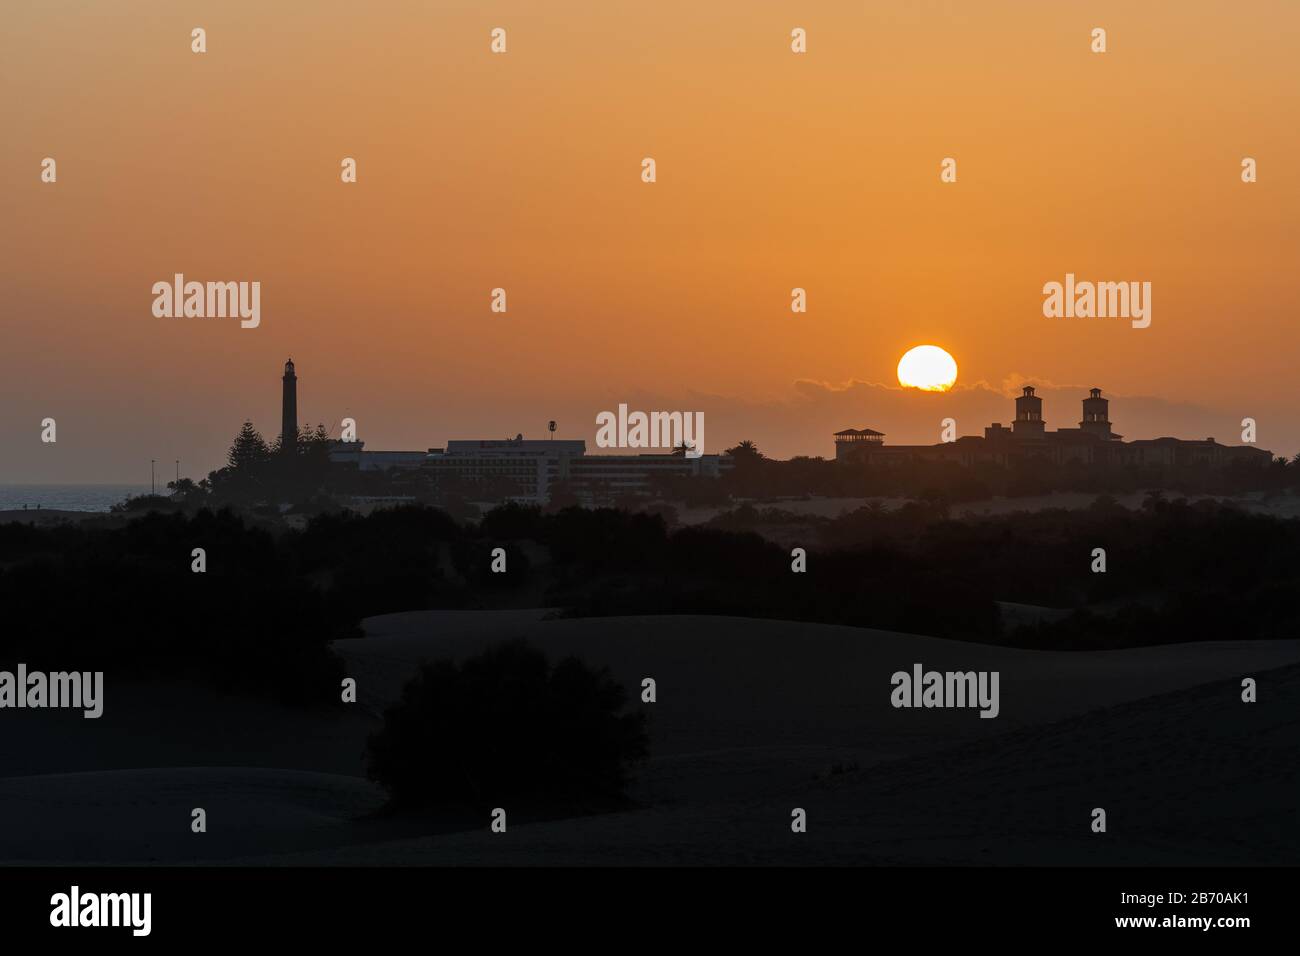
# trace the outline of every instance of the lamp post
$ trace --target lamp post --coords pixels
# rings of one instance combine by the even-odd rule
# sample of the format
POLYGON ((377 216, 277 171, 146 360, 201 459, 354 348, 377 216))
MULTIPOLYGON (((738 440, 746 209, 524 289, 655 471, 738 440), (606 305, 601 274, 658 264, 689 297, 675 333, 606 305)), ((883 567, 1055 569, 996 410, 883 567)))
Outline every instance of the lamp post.
POLYGON ((151 459, 151 495, 156 494, 156 486, 155 471, 156 459, 151 459))

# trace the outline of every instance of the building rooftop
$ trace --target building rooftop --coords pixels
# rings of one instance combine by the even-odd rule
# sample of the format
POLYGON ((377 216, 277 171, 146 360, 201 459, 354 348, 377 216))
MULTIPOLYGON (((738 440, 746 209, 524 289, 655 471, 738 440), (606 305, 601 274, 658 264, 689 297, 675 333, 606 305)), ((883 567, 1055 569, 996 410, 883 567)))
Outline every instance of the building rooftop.
POLYGON ((501 440, 448 440, 444 454, 449 455, 480 454, 541 455, 585 455, 586 445, 584 440, 525 439, 517 438, 501 440))

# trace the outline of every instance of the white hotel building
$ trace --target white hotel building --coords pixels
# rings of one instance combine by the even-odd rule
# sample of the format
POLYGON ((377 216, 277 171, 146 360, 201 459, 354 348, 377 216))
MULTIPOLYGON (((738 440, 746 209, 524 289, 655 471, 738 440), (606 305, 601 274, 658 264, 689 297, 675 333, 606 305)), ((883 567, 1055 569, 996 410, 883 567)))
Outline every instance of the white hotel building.
POLYGON ((733 466, 728 455, 703 455, 692 459, 681 454, 587 455, 585 440, 527 440, 519 436, 504 440, 452 440, 444 447, 421 452, 365 451, 362 442, 337 442, 329 460, 338 464, 354 464, 362 471, 401 469, 426 469, 436 481, 476 482, 490 480, 511 482, 519 491, 511 500, 543 504, 549 501, 553 484, 563 482, 586 503, 599 503, 624 495, 649 494, 654 476, 717 477, 733 466))

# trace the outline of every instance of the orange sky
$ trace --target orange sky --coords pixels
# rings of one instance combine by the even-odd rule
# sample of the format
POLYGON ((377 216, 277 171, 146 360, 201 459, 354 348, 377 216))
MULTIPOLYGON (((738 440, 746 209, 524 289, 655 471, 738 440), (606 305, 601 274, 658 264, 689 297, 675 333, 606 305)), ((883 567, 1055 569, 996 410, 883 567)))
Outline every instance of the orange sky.
POLYGON ((15 0, 0 15, 0 322, 0 481, 146 481, 149 458, 176 459, 196 478, 217 465, 244 417, 275 433, 283 359, 298 363, 300 418, 332 426, 352 415, 368 448, 423 448, 466 437, 542 436, 547 418, 593 445, 596 413, 619 405, 705 412, 708 452, 748 436, 773 455, 833 453, 829 430, 870 425, 897 441, 938 441, 939 419, 953 413, 963 434, 1011 416, 1003 386, 1022 378, 1064 389, 1048 393, 1048 428, 1076 425, 1082 389, 1098 384, 1112 396, 1116 430, 1131 438, 1170 433, 1237 443, 1242 416, 1258 419, 1260 445, 1286 454, 1298 450, 1300 199, 1300 5, 1290 2, 769 2, 765 0, 314 3, 15 0), (1069 272, 1090 279, 1152 282, 1152 327, 1135 331, 1125 320, 1045 319, 1041 287, 1069 272), (192 279, 261 281, 262 324, 153 317, 151 285, 179 272, 192 279), (893 393, 898 356, 924 341, 946 346, 960 363, 959 390, 942 397, 893 393), (508 54, 488 52, 491 27, 508 29, 508 54), (507 288, 509 313, 489 312, 489 289, 507 288), (1108 29, 1109 53, 1089 52, 1092 27, 1108 29), (339 182, 342 157, 358 159, 359 183, 339 182), (1240 182, 1241 157, 1258 159, 1259 183, 1240 182), (57 418, 58 445, 40 443, 40 420, 57 418), (808 54, 789 52, 790 29, 808 30, 808 54), (942 157, 957 158, 958 183, 939 183, 942 157), (789 311, 793 286, 808 289, 808 314, 789 311), (208 53, 190 53, 192 27, 207 28, 208 53), (58 160, 58 183, 39 182, 43 157, 58 160), (640 182, 642 157, 657 159, 658 183, 640 182))

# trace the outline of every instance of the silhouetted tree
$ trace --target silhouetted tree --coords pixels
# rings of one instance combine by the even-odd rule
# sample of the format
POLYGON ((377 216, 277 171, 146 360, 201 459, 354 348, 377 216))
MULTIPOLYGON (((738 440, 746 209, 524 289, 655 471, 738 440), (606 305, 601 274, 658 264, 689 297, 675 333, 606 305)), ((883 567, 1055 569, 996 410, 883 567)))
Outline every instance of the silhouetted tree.
POLYGON ((250 472, 267 461, 270 456, 270 449, 265 440, 250 421, 245 421, 228 452, 228 467, 237 472, 250 472))
POLYGON ((139 679, 192 679, 289 703, 336 704, 344 666, 329 647, 334 639, 360 636, 356 621, 330 607, 319 587, 299 573, 281 541, 226 510, 215 514, 205 509, 194 514, 150 513, 119 524, 69 526, 28 542, 17 555, 5 547, 12 535, 0 524, 0 602, 9 625, 0 634, 0 660, 23 660, 34 666, 62 666, 65 660, 139 679), (202 545, 210 556, 205 574, 191 572, 191 549, 202 545))
MULTIPOLYGON (((325 424, 319 424, 314 428, 307 424, 303 424, 298 427, 295 440, 294 451, 298 456, 303 457, 319 455, 323 452, 327 454, 333 443, 325 424)), ((277 436, 268 447, 269 454, 273 456, 278 455, 282 448, 283 436, 277 436)))
POLYGON ((746 463, 763 459, 764 457, 755 442, 747 439, 740 442, 732 448, 726 449, 724 453, 732 456, 736 461, 737 468, 741 466, 742 462, 746 463))

